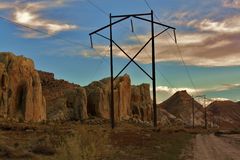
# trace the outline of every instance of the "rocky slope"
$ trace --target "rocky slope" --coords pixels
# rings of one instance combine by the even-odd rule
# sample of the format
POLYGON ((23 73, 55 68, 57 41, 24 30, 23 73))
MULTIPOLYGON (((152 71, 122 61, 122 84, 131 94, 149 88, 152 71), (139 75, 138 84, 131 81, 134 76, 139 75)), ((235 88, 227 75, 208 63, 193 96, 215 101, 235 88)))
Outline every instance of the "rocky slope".
MULTIPOLYGON (((190 126, 192 125, 192 103, 193 105, 192 97, 185 91, 178 91, 172 96, 168 99, 159 105, 159 107, 164 109, 168 112, 180 119, 185 125, 190 126)), ((195 115, 195 125, 198 126, 202 126, 204 122, 203 119, 204 116, 203 111, 203 107, 196 101, 194 101, 195 115)))
POLYGON ((208 106, 209 118, 208 116, 209 124, 210 125, 215 126, 223 128, 229 128, 227 127, 234 128, 239 128, 240 126, 240 105, 237 103, 230 101, 215 101, 208 106))
POLYGON ((81 87, 78 85, 62 80, 58 80, 54 78, 54 74, 52 73, 44 72, 42 71, 38 71, 39 74, 41 79, 41 82, 43 90, 43 94, 46 98, 47 108, 47 116, 48 120, 83 120, 88 118, 87 111, 87 97, 85 89, 81 87))
POLYGON ((170 113, 166 110, 162 108, 158 107, 157 110, 157 114, 158 126, 163 127, 177 126, 180 127, 178 126, 183 126, 184 124, 183 120, 179 118, 178 118, 172 114, 170 113))
POLYGON ((22 56, 16 56, 11 53, 0 53, 0 112, 0 116, 4 118, 8 118, 18 120, 32 121, 36 122, 46 120, 46 107, 45 100, 42 94, 42 89, 39 76, 37 71, 35 71, 34 62, 31 60, 22 56))

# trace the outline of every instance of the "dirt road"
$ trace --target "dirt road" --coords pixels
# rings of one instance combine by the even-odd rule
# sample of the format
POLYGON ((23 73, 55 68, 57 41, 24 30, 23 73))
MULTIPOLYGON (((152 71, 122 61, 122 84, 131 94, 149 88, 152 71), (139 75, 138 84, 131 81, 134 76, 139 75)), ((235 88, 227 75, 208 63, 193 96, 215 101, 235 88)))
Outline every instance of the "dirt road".
POLYGON ((238 136, 234 138, 235 137, 218 137, 213 134, 209 135, 202 135, 198 134, 194 142, 193 153, 194 160, 240 160, 240 149, 238 145, 239 144, 235 144, 240 141, 239 137, 238 136))

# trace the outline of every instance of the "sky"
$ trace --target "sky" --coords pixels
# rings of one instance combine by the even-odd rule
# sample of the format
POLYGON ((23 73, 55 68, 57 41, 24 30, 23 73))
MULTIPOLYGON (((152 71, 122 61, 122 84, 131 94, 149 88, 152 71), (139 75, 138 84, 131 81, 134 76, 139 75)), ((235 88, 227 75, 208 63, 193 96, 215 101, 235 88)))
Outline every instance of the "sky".
MULTIPOLYGON (((96 35, 93 36, 94 49, 90 47, 89 34, 99 28, 109 24, 109 14, 116 15, 122 14, 149 13, 152 9, 155 15, 154 20, 176 28, 176 32, 178 44, 174 43, 174 35, 171 29, 163 33, 155 39, 157 92, 157 99, 159 103, 166 99, 177 91, 182 90, 187 90, 189 94, 195 96, 205 94, 209 99, 216 100, 227 100, 240 101, 240 0, 148 0, 69 0, 0 0, 0 52, 12 52, 18 55, 23 55, 34 60, 37 69, 54 73, 56 78, 63 79, 85 86, 94 81, 110 76, 109 59, 109 41, 96 35)), ((151 27, 149 23, 136 19, 132 18, 118 24, 113 26, 113 40, 119 45, 132 57, 137 53, 140 49, 151 37, 151 27), (131 25, 131 19, 133 23, 134 32, 132 32, 131 25)), ((132 84, 151 83, 151 80, 141 71, 132 62, 122 75, 126 73, 130 75, 132 84)), ((139 64, 143 68, 151 75, 151 42, 136 59, 139 64)), ((127 64, 129 59, 114 45, 114 75, 117 75, 120 70, 127 64)), ((155 24, 155 35, 166 28, 155 24)), ((109 28, 99 32, 109 38, 109 28)), ((144 18, 151 18, 147 16, 144 18)))

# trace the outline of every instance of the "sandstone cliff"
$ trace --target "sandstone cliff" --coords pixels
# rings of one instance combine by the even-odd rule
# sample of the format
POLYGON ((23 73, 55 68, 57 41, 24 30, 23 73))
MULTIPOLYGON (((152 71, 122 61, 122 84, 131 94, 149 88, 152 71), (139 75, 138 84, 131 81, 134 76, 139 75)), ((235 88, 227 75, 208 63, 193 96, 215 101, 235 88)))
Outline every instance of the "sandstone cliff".
POLYGON ((151 121, 152 117, 152 102, 150 94, 150 85, 148 84, 143 84, 136 86, 132 86, 131 89, 131 109, 133 116, 135 116, 143 121, 151 121))
POLYGON ((4 118, 9 118, 19 120, 19 119, 27 121, 39 121, 46 120, 46 107, 45 100, 42 94, 42 89, 38 72, 35 71, 34 66, 34 62, 31 60, 22 56, 16 56, 11 53, 0 53, 0 116, 4 118))
MULTIPOLYGON (((150 91, 150 85, 148 84, 135 85, 131 86, 130 76, 125 75, 115 80, 114 85, 115 114, 115 119, 119 121, 123 119, 133 118, 142 121, 152 121, 152 101, 150 91)), ((93 116, 109 119, 110 115, 110 109, 109 111, 110 103, 110 93, 111 95, 110 86, 110 80, 111 79, 107 78, 99 81, 96 81, 85 87, 87 92, 88 108, 88 113, 93 116)), ((161 126, 167 126, 180 124, 184 123, 182 121, 173 115, 167 112, 166 110, 159 108, 158 111, 158 124, 161 126)))
POLYGON ((43 88, 43 94, 46 98, 47 108, 47 119, 50 120, 83 120, 88 118, 87 111, 87 98, 85 89, 76 84, 70 83, 64 80, 58 80, 54 78, 54 74, 52 73, 45 72, 41 71, 38 71, 41 79, 41 83, 43 88))
MULTIPOLYGON (((178 91, 172 96, 168 99, 159 105, 159 107, 165 109, 170 113, 178 118, 182 120, 185 125, 190 126, 192 125, 192 106, 193 102, 192 101, 192 97, 185 91, 178 91)), ((194 100, 195 121, 195 125, 198 126, 203 126, 204 124, 204 120, 203 107, 198 102, 194 100)))
MULTIPOLYGON (((153 119, 153 105, 151 97, 150 89, 150 85, 148 84, 142 84, 140 85, 133 85, 131 88, 131 106, 132 116, 143 121, 152 121, 153 119)), ((164 109, 158 107, 157 110, 157 120, 158 126, 163 127, 167 127, 175 125, 180 125, 183 123, 182 120, 171 114, 164 109)))
MULTIPOLYGON (((109 119, 110 115, 110 96, 111 92, 110 83, 110 78, 107 78, 102 80, 94 82, 85 87, 86 91, 87 91, 88 109, 88 113, 91 115, 103 118, 109 119)), ((131 113, 130 107, 131 95, 131 83, 130 78, 127 74, 123 76, 118 78, 114 81, 114 99, 115 119, 118 120, 122 120, 120 119, 128 118, 131 113)))
MULTIPOLYGON (((47 118, 50 120, 74 120, 72 119, 80 120, 88 118, 88 114, 94 116, 102 118, 109 119, 110 115, 110 78, 106 78, 102 80, 93 82, 87 86, 83 88, 78 85, 62 80, 56 80, 53 73, 49 73, 41 71, 38 72, 40 76, 43 89, 43 94, 46 98, 47 106, 47 118)), ((114 97, 115 119, 119 121, 124 119, 128 119, 134 115, 135 117, 144 121, 151 121, 151 112, 152 104, 150 94, 150 87, 148 84, 144 84, 137 86, 131 86, 131 81, 129 75, 125 75, 118 78, 114 81, 114 97)))

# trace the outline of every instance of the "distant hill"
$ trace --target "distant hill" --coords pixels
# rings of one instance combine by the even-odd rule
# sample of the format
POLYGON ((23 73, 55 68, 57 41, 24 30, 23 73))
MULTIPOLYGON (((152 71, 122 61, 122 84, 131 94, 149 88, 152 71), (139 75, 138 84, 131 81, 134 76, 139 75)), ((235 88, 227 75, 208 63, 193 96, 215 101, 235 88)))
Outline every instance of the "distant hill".
MULTIPOLYGON (((185 124, 186 125, 191 126, 192 124, 192 105, 193 103, 192 98, 185 90, 183 91, 179 91, 175 93, 175 94, 165 101, 159 105, 159 107, 164 109, 178 118, 180 118, 185 124)), ((195 116, 195 125, 200 125, 202 126, 204 121, 203 120, 204 115, 203 114, 203 110, 204 110, 201 104, 194 100, 195 116)))
POLYGON ((240 127, 240 106, 238 103, 230 101, 215 101, 208 106, 208 111, 209 111, 213 114, 212 117, 209 117, 213 124, 215 120, 215 125, 217 125, 223 128, 236 128, 240 127))

